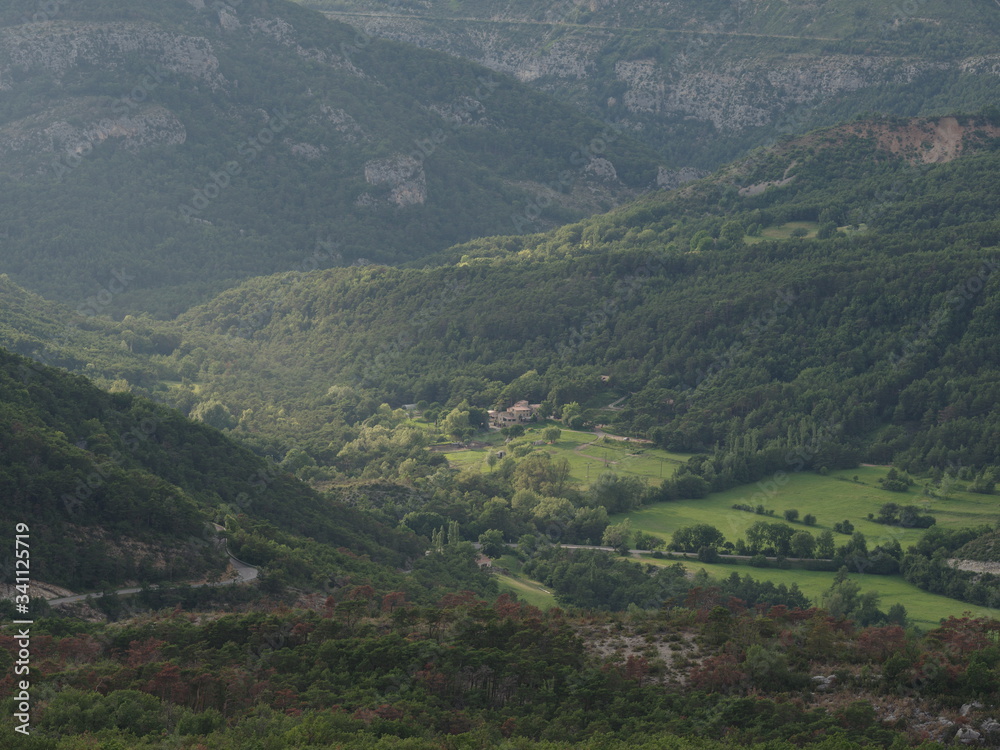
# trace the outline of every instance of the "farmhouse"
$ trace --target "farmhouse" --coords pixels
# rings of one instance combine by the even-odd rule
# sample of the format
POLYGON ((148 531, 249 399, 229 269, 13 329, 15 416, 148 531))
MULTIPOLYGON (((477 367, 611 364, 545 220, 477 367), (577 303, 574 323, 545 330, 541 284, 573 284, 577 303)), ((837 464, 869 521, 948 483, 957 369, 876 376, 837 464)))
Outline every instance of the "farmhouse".
POLYGON ((541 404, 530 404, 525 399, 517 402, 512 406, 507 409, 502 411, 496 410, 489 410, 488 414, 491 427, 500 428, 516 424, 522 424, 530 421, 541 407, 541 404))

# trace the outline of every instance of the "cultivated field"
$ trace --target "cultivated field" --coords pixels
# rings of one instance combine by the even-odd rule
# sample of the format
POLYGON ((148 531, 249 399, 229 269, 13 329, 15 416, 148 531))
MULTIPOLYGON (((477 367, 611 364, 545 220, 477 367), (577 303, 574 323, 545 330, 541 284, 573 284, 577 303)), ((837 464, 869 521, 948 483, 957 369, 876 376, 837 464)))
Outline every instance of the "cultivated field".
MULTIPOLYGON (((632 527, 668 540, 676 529, 698 523, 705 523, 716 526, 730 542, 742 537, 749 526, 758 521, 783 522, 783 510, 797 509, 801 517, 810 513, 816 516, 818 522, 812 528, 796 522, 790 526, 816 533, 833 528, 834 523, 849 519, 856 530, 864 534, 871 548, 884 541, 897 539, 904 548, 918 541, 924 530, 887 526, 867 520, 868 513, 877 514, 882 504, 914 505, 935 517, 938 524, 952 529, 982 524, 995 525, 1000 518, 1000 497, 956 491, 946 500, 924 496, 919 483, 906 494, 882 490, 877 480, 885 476, 887 469, 879 467, 860 467, 855 469, 832 472, 826 477, 808 471, 792 474, 777 481, 772 479, 710 495, 704 499, 660 503, 612 517, 612 524, 630 517, 632 527), (773 517, 732 509, 733 504, 758 505, 776 511, 773 517)), ((847 541, 847 536, 835 534, 839 545, 847 541)))
MULTIPOLYGON (((554 458, 566 458, 570 466, 572 479, 584 489, 604 471, 612 471, 625 475, 639 476, 654 484, 671 476, 679 465, 687 460, 687 456, 664 451, 647 444, 598 437, 595 433, 563 429, 560 438, 556 443, 539 445, 537 449, 546 451, 554 458)), ((489 442, 489 447, 455 451, 446 454, 450 464, 457 468, 476 468, 484 472, 490 471, 485 462, 487 451, 505 450, 502 436, 494 432, 488 437, 477 436, 476 441, 489 442)), ((542 432, 546 425, 528 428, 525 437, 531 441, 542 440, 542 432)))

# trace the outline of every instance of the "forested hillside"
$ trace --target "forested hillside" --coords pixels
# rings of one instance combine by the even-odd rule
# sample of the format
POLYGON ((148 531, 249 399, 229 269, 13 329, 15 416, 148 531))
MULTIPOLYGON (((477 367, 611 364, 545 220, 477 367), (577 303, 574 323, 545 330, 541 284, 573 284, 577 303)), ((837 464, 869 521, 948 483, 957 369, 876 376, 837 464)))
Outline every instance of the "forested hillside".
MULTIPOLYGON (((869 123, 819 133, 761 153, 705 181, 544 235, 479 240, 440 256, 440 266, 406 270, 375 266, 255 280, 183 315, 178 324, 184 343, 167 357, 152 357, 156 366, 199 383, 197 400, 217 399, 245 432, 284 436, 322 463, 330 463, 351 437, 341 429, 381 403, 436 402, 449 408, 462 401, 485 409, 523 399, 546 403, 554 411, 604 392, 627 396, 614 418, 615 426, 674 450, 717 453, 707 479, 718 489, 771 471, 789 450, 822 437, 804 464, 821 468, 894 461, 916 472, 957 463, 979 469, 998 464, 996 362, 998 240, 995 127, 969 121, 965 156, 940 163, 921 164, 939 123, 869 123), (893 135, 915 142, 915 153, 886 148, 893 135)), ((171 397, 194 403, 183 385, 171 397)))
MULTIPOLYGON (((374 265, 288 273, 249 281, 168 323, 131 315, 122 321, 75 314, 3 282, 9 299, 0 333, 19 352, 84 372, 125 399, 149 395, 241 441, 254 453, 380 523, 431 540, 455 523, 451 538, 473 540, 491 531, 510 543, 529 533, 582 543, 601 541, 614 525, 608 516, 659 500, 691 499, 784 472, 855 467, 859 463, 895 463, 902 475, 884 477, 883 490, 907 491, 914 475, 925 475, 941 495, 956 477, 973 493, 993 493, 999 466, 996 362, 998 237, 997 206, 998 122, 982 117, 922 121, 870 120, 810 134, 754 154, 699 182, 545 234, 481 239, 438 253, 418 269, 374 265), (448 436, 465 441, 486 425, 488 409, 507 406, 524 399, 576 430, 599 421, 685 457, 675 476, 647 484, 637 477, 595 476, 582 484, 570 478, 568 465, 521 437, 493 456, 487 471, 455 472, 431 444, 448 436)), ((265 516, 233 527, 237 549, 280 581, 314 585, 328 552, 287 553, 279 533, 340 536, 313 514, 297 518, 268 505, 265 516)), ((995 590, 949 571, 936 546, 907 559, 895 544, 883 572, 900 571, 924 588, 990 604, 995 590)), ((817 555, 824 570, 882 554, 852 539, 817 555)), ((984 532, 947 539, 950 553, 984 532)))
MULTIPOLYGON (((260 590, 222 598, 194 597, 190 589, 146 591, 127 604, 111 596, 96 604, 114 623, 87 621, 38 608, 31 630, 32 730, 15 747, 245 748, 254 740, 275 748, 374 747, 640 748, 682 750, 896 748, 916 745, 931 750, 953 740, 993 742, 1000 728, 992 713, 997 699, 996 621, 951 617, 925 636, 903 628, 905 610, 884 614, 841 573, 832 582, 826 611, 810 607, 798 588, 756 583, 748 576, 714 580, 704 572, 690 576, 681 565, 640 566, 600 552, 569 552, 528 534, 517 551, 573 608, 543 611, 498 594, 495 577, 477 567, 476 551, 460 536, 476 524, 443 524, 426 551, 406 529, 434 530, 434 512, 410 513, 399 531, 391 531, 366 514, 325 500, 215 430, 128 393, 106 394, 76 376, 0 351, 0 495, 5 518, 30 525, 33 589, 40 581, 100 589, 128 579, 145 583, 219 572, 220 554, 199 526, 209 517, 224 523, 230 548, 261 568, 260 590)), ((447 493, 466 503, 514 478, 516 513, 535 492, 557 492, 555 476, 533 456, 517 464, 506 462, 493 477, 464 474, 449 486, 442 472, 429 508, 441 508, 447 493)), ((0 693, 5 705, 4 733, 14 733, 14 660, 24 641, 0 633, 0 693)), ((494 496, 479 522, 503 525, 504 501, 494 496)), ((405 495, 406 485, 354 486, 358 492, 405 495)), ((615 494, 611 478, 590 490, 615 494)), ((962 544, 969 535, 949 534, 946 544, 962 544)))
POLYGON ((83 0, 38 8, 29 0, 11 0, 0 5, 0 69, 5 93, 0 108, 0 186, 7 197, 0 211, 0 270, 27 288, 92 314, 143 310, 172 315, 243 278, 304 268, 347 266, 360 259, 398 263, 479 235, 526 231, 515 219, 544 195, 543 225, 553 226, 606 208, 655 184, 657 160, 652 151, 505 75, 437 53, 375 39, 288 1, 266 0, 209 4, 179 0, 83 0))
POLYGON ((211 428, 188 420, 178 413, 128 393, 104 393, 83 379, 0 350, 0 496, 5 519, 31 527, 33 575, 38 581, 86 590, 103 589, 123 582, 188 581, 225 568, 225 559, 206 523, 213 520, 226 526, 232 549, 270 570, 275 580, 326 581, 329 576, 353 566, 348 560, 368 554, 384 564, 401 565, 418 550, 414 538, 386 529, 367 516, 322 499, 293 477, 211 428), (311 549, 308 553, 291 553, 282 543, 311 549))
MULTIPOLYGON (((924 638, 897 626, 863 628, 820 611, 774 606, 758 612, 708 586, 693 591, 684 605, 673 603, 663 611, 581 617, 556 609, 545 613, 502 596, 491 602, 467 593, 445 596, 433 606, 417 606, 400 595, 381 597, 355 586, 346 597, 278 611, 228 612, 202 618, 178 610, 108 626, 56 619, 35 625, 35 693, 46 695, 31 736, 16 747, 64 750, 92 747, 240 749, 260 746, 282 750, 337 747, 422 750, 433 748, 709 750, 866 750, 915 747, 936 750, 957 742, 992 747, 998 738, 996 621, 951 618, 924 638)), ((15 641, 2 635, 2 659, 15 641)), ((12 733, 8 710, 0 727, 12 733)))
POLYGON ((451 0, 0 0, 0 513, 8 529, 0 560, 0 747, 36 750, 300 750, 312 748, 563 750, 924 750, 1000 744, 1000 180, 999 1, 635 1, 451 0))

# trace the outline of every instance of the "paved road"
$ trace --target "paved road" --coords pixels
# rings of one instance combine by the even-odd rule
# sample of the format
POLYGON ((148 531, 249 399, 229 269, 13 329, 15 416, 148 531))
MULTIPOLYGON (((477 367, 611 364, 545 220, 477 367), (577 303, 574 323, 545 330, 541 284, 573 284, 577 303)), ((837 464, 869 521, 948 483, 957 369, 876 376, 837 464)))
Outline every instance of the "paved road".
MULTIPOLYGON (((221 581, 190 584, 191 588, 223 586, 249 582, 255 580, 259 574, 258 569, 234 557, 227 549, 227 553, 232 566, 236 573, 236 577, 221 581)), ((89 598, 102 598, 106 592, 96 592, 88 594, 82 594, 56 598, 47 600, 50 607, 83 601, 89 598)), ((138 593, 142 591, 143 587, 128 587, 119 589, 112 592, 118 595, 129 595, 138 593)), ((148 588, 155 589, 160 587, 153 585, 148 588)), ((216 525, 217 531, 223 528, 216 525)))

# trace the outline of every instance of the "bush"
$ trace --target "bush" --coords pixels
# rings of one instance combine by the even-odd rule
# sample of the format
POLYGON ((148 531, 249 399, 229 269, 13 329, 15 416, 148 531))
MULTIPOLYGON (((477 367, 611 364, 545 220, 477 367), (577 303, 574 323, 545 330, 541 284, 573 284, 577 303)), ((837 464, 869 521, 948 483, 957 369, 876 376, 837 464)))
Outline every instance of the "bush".
POLYGON ((796 522, 799 517, 799 511, 796 509, 789 509, 784 511, 784 517, 786 521, 791 522, 796 522))
POLYGON ((688 552, 697 552, 706 547, 716 548, 725 541, 723 534, 716 528, 707 524, 697 524, 677 529, 673 534, 670 549, 688 552))
POLYGON ((750 559, 748 564, 753 567, 761 568, 765 568, 770 567, 770 563, 766 557, 761 554, 757 554, 750 559))
POLYGON ((698 551, 698 560, 702 562, 710 564, 717 563, 720 561, 719 553, 716 547, 710 546, 703 546, 698 551))
POLYGON ((810 526, 814 526, 817 522, 816 516, 812 514, 806 514, 802 519, 804 524, 810 526))

